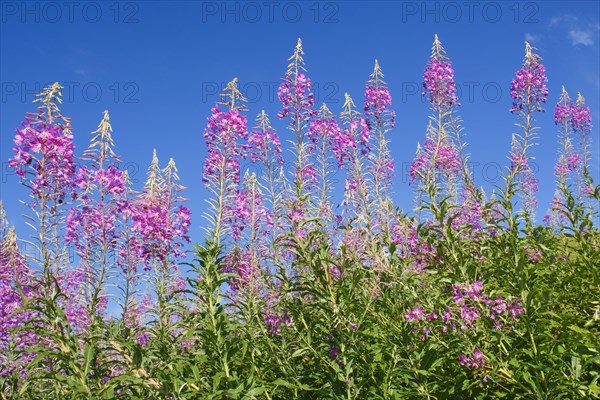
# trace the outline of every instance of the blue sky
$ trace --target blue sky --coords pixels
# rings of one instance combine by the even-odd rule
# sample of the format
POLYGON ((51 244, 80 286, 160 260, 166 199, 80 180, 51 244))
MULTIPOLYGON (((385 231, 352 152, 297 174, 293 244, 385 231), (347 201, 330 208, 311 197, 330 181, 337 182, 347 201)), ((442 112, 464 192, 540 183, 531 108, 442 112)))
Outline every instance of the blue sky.
POLYGON ((206 193, 200 178, 205 149, 202 132, 220 87, 236 76, 249 101, 249 121, 265 108, 283 138, 290 138, 276 114, 280 107, 275 91, 299 36, 303 40, 308 73, 317 89, 317 102, 327 101, 329 108, 339 113, 345 91, 351 94, 358 105, 363 103, 364 87, 377 57, 389 85, 397 114, 397 127, 388 135, 398 171, 394 188, 396 204, 409 211, 413 206, 413 193, 405 175, 418 141, 423 141, 429 110, 419 91, 422 73, 429 56, 434 34, 438 34, 454 65, 461 98, 461 112, 477 183, 489 191, 498 180, 498 167, 506 165, 515 119, 510 113, 509 83, 522 62, 525 39, 538 48, 548 72, 550 94, 547 112, 538 116, 541 143, 534 150, 540 183, 538 220, 544 215, 554 190, 552 171, 558 147, 552 112, 563 84, 574 98, 580 90, 593 112, 593 175, 599 181, 600 13, 598 1, 452 2, 391 1, 257 2, 164 2, 158 1, 92 2, 1 2, 0 49, 1 112, 0 117, 1 194, 10 222, 16 225, 21 238, 31 234, 19 215, 28 210, 17 201, 27 195, 6 163, 12 153, 14 131, 27 111, 34 110, 33 95, 49 82, 59 81, 65 86, 63 112, 72 117, 78 154, 84 150, 105 109, 110 111, 117 151, 140 187, 154 147, 163 165, 173 156, 179 169, 193 215, 192 239, 201 240, 206 193))

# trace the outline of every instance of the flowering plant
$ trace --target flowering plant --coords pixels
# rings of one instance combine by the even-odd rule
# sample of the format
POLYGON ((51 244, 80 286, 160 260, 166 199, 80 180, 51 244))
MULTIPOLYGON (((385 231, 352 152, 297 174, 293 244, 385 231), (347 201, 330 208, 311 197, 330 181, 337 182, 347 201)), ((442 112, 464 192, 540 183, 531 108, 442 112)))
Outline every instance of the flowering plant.
POLYGON ((532 146, 537 143, 539 130, 535 125, 549 94, 545 68, 536 50, 526 43, 524 62, 509 87, 520 132, 512 134, 510 162, 501 185, 488 197, 477 187, 469 168, 452 63, 436 34, 423 77, 423 90, 432 114, 407 175, 417 198, 414 213, 394 208, 395 167, 389 144, 399 137, 391 95, 378 60, 367 82, 361 110, 348 92, 341 110, 316 104, 304 61, 302 43, 299 39, 279 88, 281 130, 260 110, 253 126, 248 126, 246 102, 233 78, 209 113, 203 135, 206 152, 200 179, 209 194, 205 238, 191 248, 191 217, 173 158, 162 168, 155 149, 144 185, 135 190, 116 153, 107 110, 77 166, 71 121, 60 113, 61 85, 53 83, 36 98, 41 107, 16 130, 14 155, 9 162, 30 194, 28 222, 33 227, 37 256, 25 256, 0 204, 0 397, 33 399, 100 398, 194 399, 389 398, 600 398, 599 283, 600 235, 594 220, 599 215, 600 186, 595 186, 590 169, 591 112, 580 94, 574 102, 563 87, 553 116, 559 132, 555 195, 542 226, 535 223, 537 180, 532 167, 532 146), (293 154, 290 161, 283 151, 286 140, 293 154), (73 260, 65 256, 68 245, 76 251, 73 260))

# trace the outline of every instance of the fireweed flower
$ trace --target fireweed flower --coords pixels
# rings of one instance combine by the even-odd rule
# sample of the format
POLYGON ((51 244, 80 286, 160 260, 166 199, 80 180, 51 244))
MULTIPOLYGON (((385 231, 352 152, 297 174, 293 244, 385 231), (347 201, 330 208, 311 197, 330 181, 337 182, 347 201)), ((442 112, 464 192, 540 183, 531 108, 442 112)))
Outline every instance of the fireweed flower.
POLYGON ((160 169, 158 159, 154 150, 152 162, 149 168, 148 177, 143 192, 133 202, 134 206, 132 218, 132 230, 139 234, 140 240, 138 248, 139 253, 146 263, 145 269, 149 270, 153 261, 161 263, 168 263, 185 256, 185 252, 180 250, 184 243, 189 241, 188 233, 190 222, 190 212, 188 208, 180 204, 184 199, 177 194, 185 188, 178 184, 177 170, 172 159, 164 170, 160 169))
POLYGON ((17 147, 13 149, 15 156, 9 161, 9 165, 16 168, 17 174, 23 179, 28 171, 32 176, 28 178, 32 196, 39 202, 42 196, 61 202, 68 198, 73 196, 73 177, 75 170, 73 137, 68 126, 52 125, 46 123, 34 124, 29 121, 22 123, 23 129, 17 130, 14 141, 17 147))
POLYGON ((290 63, 281 84, 278 89, 278 95, 279 99, 282 103, 283 108, 278 114, 279 118, 290 116, 292 120, 303 120, 307 121, 316 113, 312 108, 314 105, 314 95, 311 91, 311 80, 305 74, 306 70, 304 66, 302 42, 299 38, 294 52, 289 59, 290 63))
POLYGON ((431 179, 433 175, 440 172, 446 175, 454 174, 458 173, 461 167, 461 161, 454 146, 450 143, 437 143, 432 139, 425 139, 423 147, 418 146, 417 154, 409 170, 409 182, 412 183, 421 179, 425 181, 431 179))
POLYGON ((144 261, 140 255, 138 249, 141 245, 140 239, 132 227, 132 219, 136 212, 136 207, 130 200, 134 198, 136 194, 131 188, 132 183, 126 170, 123 175, 124 185, 124 191, 121 202, 122 206, 121 210, 122 220, 120 235, 115 250, 115 254, 116 258, 115 263, 120 271, 123 278, 121 303, 123 319, 127 327, 136 327, 140 326, 142 312, 144 311, 137 300, 138 284, 140 273, 139 267, 143 265, 144 261))
POLYGON ((484 356, 481 350, 475 348, 472 352, 471 357, 467 357, 465 354, 460 354, 459 359, 460 364, 466 366, 470 367, 474 369, 484 368, 486 364, 484 356))
POLYGON ((293 323, 291 316, 289 316, 287 309, 281 307, 280 304, 281 295, 279 286, 276 287, 268 291, 265 298, 265 307, 263 311, 263 321, 265 325, 267 333, 271 335, 276 335, 280 333, 283 326, 291 326, 293 323))
POLYGON ((245 100, 237 86, 237 78, 234 78, 227 86, 222 96, 222 101, 211 110, 211 116, 207 118, 207 127, 204 131, 204 135, 208 153, 204 163, 203 175, 203 181, 208 190, 212 193, 213 198, 209 200, 214 216, 213 224, 214 228, 212 234, 215 240, 219 245, 223 233, 228 229, 225 223, 227 219, 225 204, 231 204, 240 180, 240 158, 245 157, 244 147, 237 142, 241 139, 246 139, 248 135, 246 117, 242 113, 245 109, 245 100), (225 106, 223 111, 220 105, 225 106))
POLYGON ((237 247, 223 259, 223 272, 237 275, 228 282, 232 295, 242 294, 247 295, 256 295, 260 293, 262 286, 260 279, 261 273, 258 265, 252 252, 248 250, 242 250, 237 247))
POLYGON ((546 71, 544 66, 540 63, 541 57, 533 52, 533 48, 526 41, 526 55, 521 69, 517 71, 515 77, 512 81, 510 91, 513 102, 513 107, 509 110, 513 113, 526 110, 527 112, 544 111, 542 105, 546 102, 548 94, 546 71))
POLYGON ((39 223, 37 231, 41 254, 33 259, 43 267, 44 277, 50 274, 57 278, 64 268, 66 255, 62 241, 63 220, 67 202, 76 197, 74 182, 75 168, 74 148, 70 120, 61 114, 58 105, 62 102, 60 85, 56 83, 42 90, 34 102, 43 104, 38 108, 38 113, 29 113, 21 129, 17 130, 14 140, 16 146, 13 150, 16 156, 9 160, 9 165, 16 168, 16 172, 21 178, 21 183, 28 188, 33 199, 29 204, 39 223))
MULTIPOLYGON (((67 320, 77 333, 86 333, 91 323, 93 315, 86 309, 86 300, 87 292, 85 283, 89 272, 82 268, 75 268, 75 269, 64 271, 60 274, 58 281, 61 291, 65 294, 66 298, 61 300, 60 305, 64 310, 67 320)), ((99 315, 106 309, 107 303, 107 297, 100 297, 97 302, 97 310, 99 315)))
POLYGON ((559 129, 559 152, 554 172, 556 178, 557 188, 552 202, 552 206, 544 220, 555 226, 566 221, 565 193, 569 190, 571 184, 577 188, 577 194, 576 198, 581 199, 585 204, 586 188, 592 185, 588 170, 589 166, 589 134, 591 130, 591 120, 590 111, 580 93, 575 104, 570 98, 563 86, 563 91, 554 111, 554 119, 559 129))
POLYGON ((350 95, 346 93, 342 112, 340 118, 342 125, 333 137, 332 149, 339 166, 344 168, 347 174, 345 184, 344 198, 345 214, 347 221, 352 221, 352 228, 344 232, 343 244, 354 253, 364 255, 366 248, 365 237, 371 237, 376 226, 374 212, 376 197, 369 185, 370 172, 368 163, 371 156, 371 132, 366 120, 357 109, 350 95))
POLYGON ((510 171, 517 180, 520 185, 523 201, 524 210, 531 217, 534 210, 537 205, 537 201, 536 194, 538 190, 538 182, 536 177, 530 164, 530 159, 526 155, 526 144, 517 135, 513 135, 510 158, 510 171))
POLYGON ((421 271, 428 267, 432 262, 436 261, 436 249, 423 238, 419 237, 418 232, 416 227, 408 221, 399 220, 392 225, 392 242, 398 245, 398 249, 404 258, 409 258, 412 260, 410 267, 416 271, 421 271))
MULTIPOLYGON (((519 316, 525 313, 518 299, 508 300, 500 296, 490 299, 485 291, 484 286, 480 281, 452 284, 451 296, 453 301, 440 310, 430 309, 415 305, 412 310, 406 309, 405 318, 410 325, 415 339, 425 341, 432 332, 438 332, 442 334, 457 334, 463 337, 477 337, 481 329, 490 328, 496 330, 507 330, 512 333, 514 325, 520 322, 519 316)), ((466 363, 468 356, 461 356, 460 360, 466 363)), ((475 359, 482 357, 476 355, 475 359)))
MULTIPOLYGON (((574 135, 579 141, 577 146, 582 156, 581 164, 583 168, 578 177, 578 193, 581 198, 589 198, 589 189, 593 187, 593 183, 589 174, 590 150, 590 134, 592 129, 590 109, 586 106, 583 96, 579 93, 572 111, 571 125, 574 131, 574 135)), ((584 204, 587 202, 584 199, 584 204)))
POLYGON ((204 164, 203 179, 205 186, 210 187, 218 177, 218 174, 223 174, 225 178, 230 180, 235 183, 239 183, 240 176, 239 165, 239 158, 244 155, 243 148, 236 142, 240 138, 245 139, 247 135, 246 118, 236 108, 229 111, 223 111, 217 106, 211 110, 211 115, 208 119, 208 127, 204 134, 209 154, 204 164))
POLYGON ((268 235, 270 230, 273 226, 273 219, 271 211, 267 209, 264 205, 263 195, 261 191, 255 174, 251 174, 246 173, 243 180, 243 188, 237 190, 234 202, 230 205, 226 205, 227 213, 232 219, 227 223, 231 226, 231 237, 237 241, 241 240, 244 232, 248 232, 245 237, 247 244, 252 245, 257 244, 260 238, 268 235))
POLYGON ((75 163, 73 139, 71 129, 70 120, 61 114, 57 104, 62 103, 61 92, 62 87, 56 83, 44 89, 33 102, 43 103, 38 109, 38 114, 30 113, 22 124, 23 129, 17 129, 14 141, 16 147, 12 149, 16 156, 9 160, 9 165, 15 167, 17 173, 22 179, 26 179, 36 206, 40 200, 44 202, 51 201, 61 203, 69 198, 74 197, 73 176, 75 172, 75 163))
POLYGON ((451 62, 444 49, 436 33, 434 37, 430 59, 425 68, 423 78, 423 95, 427 97, 432 107, 438 115, 440 115, 456 106, 460 105, 458 101, 454 76, 454 71, 451 62))
POLYGON ((421 307, 415 306, 412 311, 406 310, 408 312, 405 314, 405 318, 406 318, 408 322, 419 321, 421 321, 425 316, 424 309, 421 307))
POLYGON ((270 245, 267 251, 271 252, 272 258, 275 262, 279 261, 280 255, 277 239, 285 229, 284 206, 284 199, 289 195, 284 173, 284 161, 282 155, 282 148, 279 136, 271 124, 268 116, 263 109, 256 118, 256 125, 248 138, 248 152, 252 162, 257 164, 263 172, 257 178, 257 187, 264 189, 264 197, 261 192, 261 202, 266 214, 267 223, 270 233, 270 245))
POLYGON ((386 136, 395 126, 395 111, 391 109, 392 99, 386 83, 383 79, 384 75, 377 60, 375 60, 374 70, 366 84, 364 109, 366 122, 370 133, 370 137, 373 142, 370 147, 372 152, 369 157, 369 169, 372 179, 372 189, 374 193, 376 210, 374 210, 378 220, 377 223, 385 233, 390 233, 390 221, 391 205, 390 192, 394 175, 394 163, 389 150, 389 141, 386 136))
POLYGON ((5 236, 0 238, 0 379, 12 376, 25 377, 27 364, 35 357, 35 353, 29 353, 25 350, 39 341, 33 330, 23 330, 15 331, 15 329, 24 327, 37 315, 31 310, 16 311, 24 305, 19 289, 23 290, 24 298, 29 298, 33 295, 37 295, 32 288, 21 286, 31 284, 32 271, 30 271, 25 258, 19 251, 17 243, 17 237, 12 227, 5 236))
POLYGON ((75 177, 77 187, 81 191, 76 205, 70 209, 66 219, 66 229, 65 242, 74 244, 81 261, 81 271, 85 275, 86 295, 89 309, 99 313, 98 305, 102 299, 105 281, 115 267, 114 263, 109 262, 109 254, 113 252, 117 245, 119 236, 123 210, 126 205, 122 198, 125 188, 125 176, 118 168, 119 157, 113 152, 112 128, 110 124, 109 113, 105 111, 102 121, 93 135, 90 146, 84 153, 84 161, 91 161, 88 166, 80 167, 75 177))
POLYGON ((454 73, 450 60, 446 55, 441 43, 435 34, 432 50, 432 55, 425 69, 423 79, 423 95, 427 97, 432 106, 437 109, 447 109, 455 105, 458 105, 454 73))
MULTIPOLYGON (((542 106, 546 101, 548 90, 546 86, 547 80, 544 67, 541 63, 541 57, 533 52, 533 49, 527 41, 525 47, 525 57, 521 69, 517 71, 516 75, 511 84, 511 96, 513 100, 513 106, 510 111, 518 115, 521 121, 519 125, 523 130, 523 135, 513 134, 510 156, 511 161, 510 174, 507 180, 507 186, 512 187, 514 181, 518 184, 517 189, 521 193, 525 215, 528 220, 532 220, 537 204, 536 194, 538 187, 537 180, 531 166, 531 157, 527 155, 527 151, 534 143, 536 136, 536 128, 531 124, 533 113, 538 112, 544 112, 542 106)), ((561 116, 560 109, 557 116, 561 116)))
POLYGON ((554 116, 555 122, 559 129, 559 152, 554 171, 557 187, 552 202, 551 207, 544 218, 544 222, 555 227, 563 224, 567 220, 565 202, 565 191, 567 191, 569 183, 574 183, 579 187, 582 177, 578 175, 582 168, 583 161, 573 145, 573 135, 576 123, 573 123, 575 110, 578 108, 572 101, 563 86, 561 95, 556 105, 554 116))
POLYGON ((345 93, 345 102, 341 117, 343 125, 343 129, 336 124, 330 124, 330 135, 333 154, 337 161, 340 168, 349 165, 351 168, 362 161, 360 156, 367 156, 371 150, 370 144, 371 134, 366 119, 362 118, 360 114, 356 109, 353 101, 349 94, 345 93))
POLYGON ((338 124, 335 117, 328 108, 326 104, 322 104, 318 114, 310 121, 308 133, 310 156, 311 163, 316 171, 317 186, 313 201, 315 205, 317 219, 318 217, 324 227, 332 234, 334 219, 332 203, 332 193, 333 189, 332 185, 333 175, 336 172, 334 158, 337 158, 336 148, 337 140, 340 136, 341 129, 338 124), (333 146, 333 152, 330 150, 333 146))
POLYGON ((282 147, 279 136, 275 130, 270 125, 268 117, 264 110, 257 117, 257 126, 248 136, 248 154, 252 162, 259 162, 266 163, 270 161, 280 164, 283 164, 282 151, 282 147))
MULTIPOLYGON (((178 260, 185 257, 185 252, 180 249, 190 240, 187 234, 191 223, 189 209, 181 204, 185 199, 178 194, 185 188, 178 183, 179 179, 175 163, 172 158, 164 169, 160 168, 158 158, 154 150, 153 158, 148 171, 148 176, 143 190, 136 198, 132 200, 131 231, 137 235, 136 249, 137 255, 141 260, 145 271, 153 271, 154 275, 151 282, 154 286, 156 296, 158 313, 164 311, 166 300, 176 285, 178 278, 178 260)), ((170 321, 161 318, 160 324, 166 324, 170 321)))
POLYGON ((421 201, 423 195, 429 196, 434 195, 433 201, 437 202, 441 198, 448 197, 451 203, 458 204, 460 193, 475 188, 469 171, 465 164, 463 153, 462 130, 460 126, 460 121, 456 114, 459 105, 457 95, 452 65, 437 35, 435 35, 430 58, 425 68, 423 78, 423 95, 427 97, 433 114, 427 128, 424 143, 418 145, 415 157, 409 171, 409 184, 416 184, 418 195, 417 201, 421 201))
POLYGON ((471 238, 477 238, 476 233, 480 232, 482 228, 482 224, 484 213, 484 205, 482 200, 477 196, 478 192, 475 188, 464 188, 460 198, 460 206, 450 211, 450 216, 455 217, 452 221, 452 228, 459 231, 461 227, 468 226, 470 227, 472 233, 471 238))
POLYGON ((309 143, 306 142, 305 137, 310 119, 317 114, 313 108, 314 104, 314 96, 311 90, 311 80, 306 77, 303 56, 302 42, 299 38, 294 52, 289 59, 290 63, 279 87, 278 92, 278 97, 282 104, 282 110, 278 113, 279 119, 288 118, 288 129, 295 135, 295 154, 296 158, 295 165, 294 184, 299 200, 305 193, 305 189, 312 183, 306 179, 312 178, 311 174, 307 172, 311 166, 308 158, 310 150, 309 143))

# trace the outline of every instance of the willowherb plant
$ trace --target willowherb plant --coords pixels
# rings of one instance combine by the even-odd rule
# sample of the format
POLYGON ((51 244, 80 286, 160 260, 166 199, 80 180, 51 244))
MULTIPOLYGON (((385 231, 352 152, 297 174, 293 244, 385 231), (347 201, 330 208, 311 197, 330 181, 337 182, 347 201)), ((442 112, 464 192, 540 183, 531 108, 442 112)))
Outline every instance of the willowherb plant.
POLYGON ((389 147, 396 120, 390 91, 377 61, 366 87, 362 111, 348 93, 339 116, 324 104, 317 109, 304 65, 302 43, 299 39, 279 89, 281 127, 260 110, 253 128, 248 128, 246 103, 234 78, 208 116, 204 136, 207 152, 201 179, 209 193, 206 238, 192 250, 192 261, 183 264, 190 236, 191 217, 173 158, 162 167, 155 149, 144 186, 135 189, 126 171, 120 171, 107 110, 77 166, 70 121, 60 113, 60 84, 51 85, 37 97, 42 106, 16 131, 14 155, 10 162, 31 195, 29 224, 34 228, 38 254, 28 257, 20 251, 17 237, 0 206, 0 397, 29 399, 100 398, 194 399, 199 398, 346 398, 600 398, 599 344, 600 236, 596 225, 600 188, 592 182, 590 138, 592 130, 590 110, 580 94, 573 102, 564 87, 553 115, 559 131, 559 152, 555 169, 557 189, 546 220, 550 226, 535 225, 537 179, 533 173, 531 147, 539 140, 535 121, 548 96, 545 68, 531 46, 526 43, 524 63, 509 86, 521 134, 513 134, 506 183, 488 200, 469 171, 452 64, 436 34, 423 77, 423 92, 432 110, 423 143, 419 145, 408 175, 418 197, 414 214, 394 208, 394 161, 389 147), (278 132, 286 131, 292 157, 286 155, 278 132), (72 263, 65 255, 67 245, 76 250, 72 263), (241 168, 247 157, 254 172, 241 168), (285 176, 286 162, 292 166, 292 176, 285 176))
POLYGON ((278 97, 282 104, 282 109, 278 114, 280 119, 288 118, 287 128, 294 135, 294 139, 289 142, 295 146, 292 150, 295 156, 295 166, 293 184, 295 189, 298 202, 302 203, 306 202, 307 191, 312 189, 317 180, 315 169, 308 157, 310 144, 306 139, 310 119, 316 114, 314 108, 314 95, 311 90, 312 81, 305 75, 306 71, 303 56, 302 40, 298 39, 294 52, 290 58, 286 73, 278 89, 278 97))
POLYGON ((16 147, 12 149, 16 154, 9 162, 10 166, 15 167, 17 173, 21 178, 21 183, 29 189, 31 200, 28 204, 39 223, 37 234, 37 243, 39 254, 35 261, 42 265, 47 272, 58 274, 65 256, 59 233, 65 211, 65 203, 75 198, 75 160, 70 121, 60 113, 58 106, 61 102, 61 86, 56 82, 38 95, 35 101, 41 103, 37 113, 30 113, 23 124, 23 129, 18 129, 14 139, 16 147))
POLYGON ((245 109, 245 99, 237 87, 237 78, 230 82, 222 95, 222 101, 211 110, 211 115, 207 120, 207 127, 204 132, 208 154, 204 162, 203 181, 214 197, 210 201, 211 210, 214 215, 209 217, 214 225, 211 235, 218 245, 221 240, 221 236, 227 233, 231 216, 227 214, 226 204, 233 200, 237 186, 240 180, 240 159, 246 156, 242 146, 237 141, 246 138, 248 134, 246 116, 242 114, 245 109), (221 104, 225 109, 221 111, 221 104))
MULTIPOLYGON (((366 124, 369 130, 369 135, 373 141, 369 167, 372 181, 372 188, 376 201, 373 206, 377 219, 377 224, 386 237, 390 235, 390 215, 393 211, 390 197, 394 172, 394 162, 388 147, 389 141, 386 136, 395 126, 395 111, 391 109, 392 99, 381 69, 376 59, 374 69, 366 86, 364 107, 366 124)), ((363 139, 366 133, 362 133, 363 139)))
MULTIPOLYGON (((122 214, 127 205, 123 198, 125 190, 125 175, 118 167, 119 157, 114 153, 109 114, 105 111, 101 122, 91 141, 89 148, 85 151, 83 160, 89 162, 89 166, 82 166, 78 168, 75 178, 76 185, 79 192, 77 204, 69 210, 66 220, 66 231, 65 242, 73 244, 77 251, 80 261, 78 272, 83 278, 82 288, 85 302, 82 306, 87 307, 88 323, 95 314, 101 314, 106 310, 108 299, 103 291, 107 288, 106 283, 114 276, 116 267, 114 255, 121 229, 122 214)), ((86 326, 79 326, 83 330, 86 326)))
POLYGON ((523 134, 513 134, 510 153, 510 167, 507 179, 507 191, 516 190, 521 194, 523 211, 526 219, 532 220, 537 204, 536 193, 538 189, 538 183, 531 166, 532 158, 529 154, 531 147, 535 145, 538 129, 533 125, 535 112, 544 112, 543 105, 547 99, 548 93, 546 71, 540 56, 534 53, 534 49, 526 41, 524 62, 521 69, 517 71, 515 78, 511 81, 511 96, 513 100, 513 107, 509 110, 518 116, 519 121, 516 125, 522 129, 523 134))

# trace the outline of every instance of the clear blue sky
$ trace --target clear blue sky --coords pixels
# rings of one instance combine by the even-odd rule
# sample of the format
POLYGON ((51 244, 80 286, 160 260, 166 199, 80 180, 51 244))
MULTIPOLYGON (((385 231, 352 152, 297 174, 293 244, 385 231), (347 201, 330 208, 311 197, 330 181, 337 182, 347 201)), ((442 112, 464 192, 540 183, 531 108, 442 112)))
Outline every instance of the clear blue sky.
POLYGON ((202 134, 211 107, 217 99, 216 89, 236 76, 250 101, 249 121, 264 107, 284 139, 290 137, 275 116, 280 106, 275 89, 298 37, 303 38, 308 74, 318 88, 317 102, 326 101, 332 110, 340 111, 344 92, 350 92, 358 105, 363 103, 364 85, 378 57, 391 90, 398 123, 389 136, 397 170, 395 202, 406 210, 413 208, 413 193, 406 180, 406 169, 414 154, 417 142, 423 140, 429 110, 419 93, 423 69, 429 57, 433 35, 437 32, 454 64, 457 83, 462 92, 460 113, 463 119, 477 183, 489 191, 497 177, 497 165, 505 166, 515 119, 510 113, 509 84, 523 57, 524 40, 529 39, 538 49, 547 67, 550 93, 547 112, 539 116, 540 144, 535 150, 540 184, 538 220, 544 215, 554 190, 553 172, 557 143, 552 111, 564 84, 574 99, 581 90, 591 108, 593 120, 593 175, 599 180, 600 29, 599 2, 595 1, 463 2, 377 1, 287 2, 172 2, 148 1, 79 3, 2 1, 0 26, 1 136, 1 195, 11 223, 16 224, 21 238, 30 234, 19 215, 27 209, 17 202, 27 194, 7 167, 15 128, 20 124, 26 111, 33 110, 33 94, 47 83, 57 81, 67 86, 62 111, 72 117, 78 154, 85 148, 105 109, 110 110, 116 148, 140 187, 154 147, 163 163, 175 157, 193 214, 192 239, 200 240, 205 191, 200 180, 205 149, 202 134))

